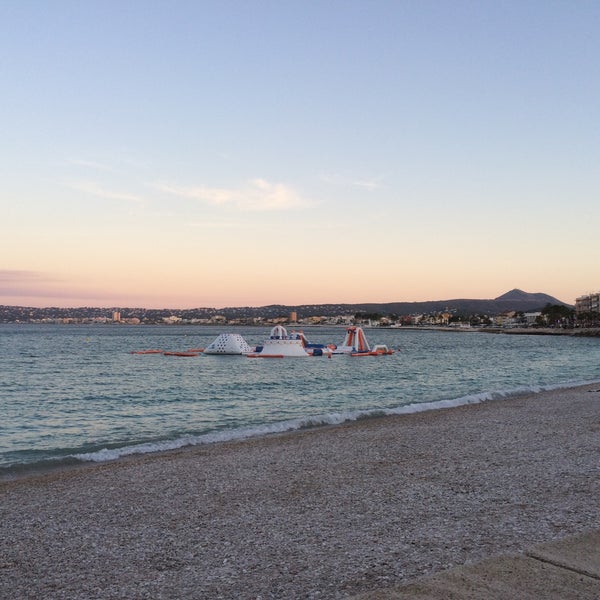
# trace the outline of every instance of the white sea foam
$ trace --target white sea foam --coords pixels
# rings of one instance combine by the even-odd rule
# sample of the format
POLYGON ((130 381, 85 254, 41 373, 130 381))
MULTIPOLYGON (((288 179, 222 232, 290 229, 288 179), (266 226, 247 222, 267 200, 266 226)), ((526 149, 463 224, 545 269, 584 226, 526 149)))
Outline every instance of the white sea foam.
MULTIPOLYGON (((191 347, 206 347, 220 331, 212 328, 126 327, 3 326, 0 332, 0 371, 5 375, 0 396, 2 443, 0 450, 0 477, 38 469, 50 469, 82 461, 109 461, 124 456, 260 436, 387 415, 437 409, 554 388, 543 386, 580 380, 600 381, 598 340, 562 337, 468 335, 386 329, 377 330, 376 341, 401 350, 386 358, 357 360, 341 356, 329 361, 290 361, 212 360, 206 357, 195 360, 172 360, 161 355, 146 356, 132 355, 130 349, 142 347, 181 350, 191 347)), ((339 336, 339 330, 319 327, 316 342, 330 342, 339 336)), ((246 328, 240 333, 254 344, 265 337, 255 328, 246 328)))
POLYGON ((71 457, 82 461, 105 462, 128 456, 174 450, 185 447, 246 439, 265 436, 321 426, 338 425, 343 423, 381 416, 387 416, 417 413, 512 398, 527 394, 563 389, 567 389, 597 382, 582 381, 553 385, 524 387, 506 390, 484 392, 463 396, 458 398, 408 404, 392 408, 336 412, 248 427, 216 431, 196 436, 184 436, 176 439, 151 442, 111 449, 102 449, 94 452, 75 454, 71 457))

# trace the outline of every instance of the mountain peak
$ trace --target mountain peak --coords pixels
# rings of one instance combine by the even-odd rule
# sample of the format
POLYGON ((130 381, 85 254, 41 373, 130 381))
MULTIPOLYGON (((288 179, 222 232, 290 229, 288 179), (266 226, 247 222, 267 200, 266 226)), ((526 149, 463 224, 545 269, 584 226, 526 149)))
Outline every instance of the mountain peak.
POLYGON ((494 299, 497 301, 524 302, 522 301, 532 302, 536 302, 543 306, 547 304, 565 304, 557 299, 549 295, 542 293, 530 293, 516 288, 494 299))
POLYGON ((526 300, 531 299, 536 295, 524 291, 520 289, 515 288, 494 299, 497 300, 526 300))

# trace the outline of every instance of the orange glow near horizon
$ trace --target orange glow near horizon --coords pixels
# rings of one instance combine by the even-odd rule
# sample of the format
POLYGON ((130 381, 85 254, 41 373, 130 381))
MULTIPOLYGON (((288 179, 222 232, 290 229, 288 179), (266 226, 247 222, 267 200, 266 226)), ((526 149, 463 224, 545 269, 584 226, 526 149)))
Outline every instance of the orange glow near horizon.
POLYGON ((169 308, 401 302, 497 297, 515 288, 548 294, 567 303, 598 288, 599 148, 593 123, 599 122, 597 58, 600 53, 600 36, 594 36, 588 10, 573 10, 568 3, 538 3, 532 12, 480 2, 458 11, 449 3, 382 3, 367 11, 360 3, 310 3, 302 20, 289 2, 272 6, 185 2, 174 11, 164 3, 149 4, 140 23, 139 11, 100 7, 99 3, 52 4, 20 2, 5 11, 0 46, 9 60, 3 74, 3 138, 14 142, 0 146, 0 305, 80 307, 84 306, 169 308))
POLYGON ((575 298, 591 290, 583 290, 576 293, 551 287, 533 286, 520 283, 506 285, 502 288, 488 287, 461 288, 459 284, 442 288, 414 288, 412 292, 395 287, 396 292, 392 292, 392 288, 383 285, 378 288, 359 290, 347 290, 331 285, 308 287, 299 280, 292 285, 280 288, 251 290, 230 288, 215 290, 204 289, 202 285, 192 286, 183 293, 179 291, 159 290, 150 285, 138 289, 124 288, 121 284, 94 289, 61 287, 31 287, 20 294, 0 296, 0 304, 17 306, 46 307, 54 306, 65 308, 86 306, 95 307, 163 308, 180 309, 208 307, 218 308, 250 306, 257 307, 275 304, 294 306, 317 304, 348 304, 437 301, 464 298, 493 299, 515 288, 530 292, 539 292, 548 294, 563 302, 574 304, 575 298))

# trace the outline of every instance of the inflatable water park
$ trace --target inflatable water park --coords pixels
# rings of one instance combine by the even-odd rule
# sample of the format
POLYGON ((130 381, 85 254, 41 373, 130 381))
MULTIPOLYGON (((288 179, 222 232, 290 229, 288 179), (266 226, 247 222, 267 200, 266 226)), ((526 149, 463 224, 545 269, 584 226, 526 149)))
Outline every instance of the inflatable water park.
POLYGON ((162 354, 166 356, 193 357, 201 355, 226 356, 245 356, 249 358, 294 358, 325 357, 330 358, 335 355, 346 355, 352 357, 385 356, 393 354, 395 350, 389 349, 385 344, 370 345, 362 328, 357 326, 348 327, 343 341, 340 345, 311 343, 302 331, 292 331, 288 333, 287 329, 281 325, 276 325, 271 330, 269 337, 265 339, 261 345, 252 348, 240 333, 222 333, 205 348, 197 348, 176 352, 154 349, 133 351, 132 354, 162 354))

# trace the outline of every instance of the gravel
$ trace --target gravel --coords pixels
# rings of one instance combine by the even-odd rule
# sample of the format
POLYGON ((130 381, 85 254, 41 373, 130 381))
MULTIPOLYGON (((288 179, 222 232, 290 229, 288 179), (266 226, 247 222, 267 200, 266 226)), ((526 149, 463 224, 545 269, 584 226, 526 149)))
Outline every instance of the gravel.
POLYGON ((292 598, 335 599, 397 584, 499 554, 521 552, 532 545, 600 527, 600 391, 597 384, 454 408, 379 419, 230 443, 223 443, 63 470, 0 483, 0 599, 243 599, 292 598))

